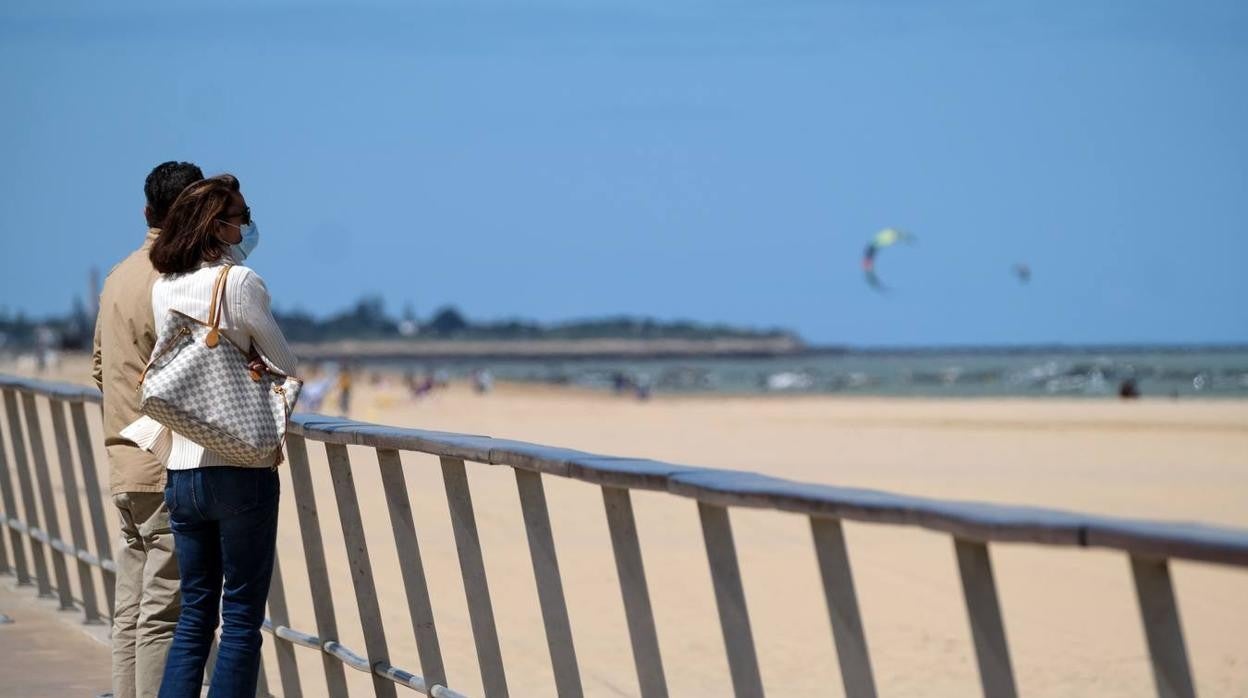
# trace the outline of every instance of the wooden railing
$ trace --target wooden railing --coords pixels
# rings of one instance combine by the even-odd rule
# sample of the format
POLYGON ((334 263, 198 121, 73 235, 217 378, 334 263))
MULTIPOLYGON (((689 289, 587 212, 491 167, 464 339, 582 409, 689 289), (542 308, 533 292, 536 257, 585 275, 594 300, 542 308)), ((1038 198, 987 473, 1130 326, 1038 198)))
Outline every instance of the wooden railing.
MULTIPOLYGON (((1017 692, 990 558, 990 545, 1020 543, 1113 549, 1125 554, 1132 570, 1158 696, 1195 696, 1168 561, 1179 558, 1248 568, 1248 530, 1095 516, 1046 509, 938 500, 877 491, 801 483, 745 472, 700 468, 642 459, 612 457, 489 437, 383 426, 313 415, 298 415, 292 422, 286 450, 312 602, 315 632, 295 628, 289 616, 278 555, 265 627, 273 635, 282 696, 304 695, 294 653, 297 646, 319 651, 329 695, 347 695, 346 667, 371 674, 375 695, 393 696, 400 685, 433 696, 455 696, 444 667, 400 453, 407 450, 439 456, 484 694, 493 697, 510 695, 467 476, 467 463, 510 467, 514 472, 556 689, 560 696, 581 696, 583 689, 543 484, 547 477, 575 479, 601 488, 640 693, 647 698, 669 695, 630 494, 635 490, 655 490, 696 501, 733 689, 736 696, 762 696, 764 692, 728 511, 733 507, 763 508, 808 517, 845 693, 855 698, 877 695, 841 521, 915 526, 949 535, 954 545, 984 695, 1015 696, 1017 692), (375 449, 417 649, 420 673, 400 669, 389 651, 348 444, 375 449), (323 443, 343 534, 358 615, 364 630, 364 650, 340 645, 335 606, 308 454, 308 441, 323 443)), ((62 608, 81 608, 88 623, 102 619, 94 572, 99 571, 108 608, 112 608, 113 566, 95 454, 84 405, 101 401, 96 390, 0 375, 6 421, 0 422, 0 492, 9 539, 0 536, 0 573, 15 574, 19 584, 36 584, 41 594, 58 597, 62 608), (70 536, 63 536, 37 399, 47 400, 70 536), (67 564, 77 564, 77 588, 71 587, 67 564)))

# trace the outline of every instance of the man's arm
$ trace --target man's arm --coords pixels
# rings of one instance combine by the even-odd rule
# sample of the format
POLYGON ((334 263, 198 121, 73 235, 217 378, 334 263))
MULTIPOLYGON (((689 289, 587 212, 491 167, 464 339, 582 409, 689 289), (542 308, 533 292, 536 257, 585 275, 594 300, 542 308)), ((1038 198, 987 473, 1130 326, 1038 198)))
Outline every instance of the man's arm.
POLYGON ((101 345, 101 333, 102 323, 100 319, 102 312, 98 312, 94 332, 92 362, 92 376, 97 388, 102 391, 103 387, 103 375, 101 345))

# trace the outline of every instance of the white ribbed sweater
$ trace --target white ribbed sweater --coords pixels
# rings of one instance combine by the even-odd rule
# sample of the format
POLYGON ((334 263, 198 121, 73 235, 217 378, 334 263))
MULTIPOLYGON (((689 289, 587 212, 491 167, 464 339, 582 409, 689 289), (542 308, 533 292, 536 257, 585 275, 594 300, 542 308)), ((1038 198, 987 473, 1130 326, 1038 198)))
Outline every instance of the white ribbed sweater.
MULTIPOLYGON (((234 265, 227 277, 227 284, 220 325, 221 332, 240 347, 253 346, 283 373, 295 375, 296 359, 272 315, 268 290, 262 278, 249 267, 234 265)), ((169 310, 176 310, 206 322, 213 299, 212 290, 223 262, 217 262, 187 273, 161 276, 154 284, 152 290, 152 305, 157 333, 161 331, 169 310)), ((145 416, 126 429, 137 433, 147 432, 138 443, 164 443, 151 449, 164 460, 168 469, 179 470, 201 467, 231 465, 212 452, 176 432, 159 425, 145 416), (169 433, 156 434, 161 429, 169 433)), ((273 465, 258 462, 257 466, 273 465)))

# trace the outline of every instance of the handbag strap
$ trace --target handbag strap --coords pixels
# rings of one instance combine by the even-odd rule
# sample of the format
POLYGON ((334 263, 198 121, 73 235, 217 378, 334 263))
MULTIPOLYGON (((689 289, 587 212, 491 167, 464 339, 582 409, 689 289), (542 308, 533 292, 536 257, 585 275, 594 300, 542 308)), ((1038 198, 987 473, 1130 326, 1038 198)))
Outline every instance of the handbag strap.
MULTIPOLYGON (((226 264, 218 274, 214 282, 208 322, 210 330, 205 339, 205 344, 211 348, 216 347, 219 343, 219 328, 221 317, 221 309, 224 303, 227 277, 231 265, 226 264)), ((141 390, 147 374, 154 364, 157 357, 153 356, 146 364, 139 378, 137 388, 141 390)))
POLYGON ((210 329, 205 338, 205 345, 211 348, 216 347, 219 342, 219 328, 226 291, 228 274, 232 265, 226 264, 221 269, 214 283, 208 321, 210 329))

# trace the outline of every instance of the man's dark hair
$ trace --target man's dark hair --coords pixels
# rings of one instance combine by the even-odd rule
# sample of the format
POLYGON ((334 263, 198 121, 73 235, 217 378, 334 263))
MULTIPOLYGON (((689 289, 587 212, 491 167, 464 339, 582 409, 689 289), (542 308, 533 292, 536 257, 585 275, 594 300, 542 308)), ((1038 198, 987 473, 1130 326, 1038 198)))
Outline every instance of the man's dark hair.
POLYGON ((228 245, 215 234, 218 224, 226 213, 233 198, 240 189, 239 181, 229 173, 195 182, 182 191, 170 208, 160 233, 151 247, 149 257, 155 269, 162 274, 178 274, 193 270, 203 262, 212 262, 222 258, 227 253, 228 245))
POLYGON ((189 185, 204 178, 202 170, 192 163, 187 162, 167 161, 155 167, 145 180, 144 191, 148 208, 148 225, 158 228, 163 227, 163 223, 171 206, 181 192, 189 185))

